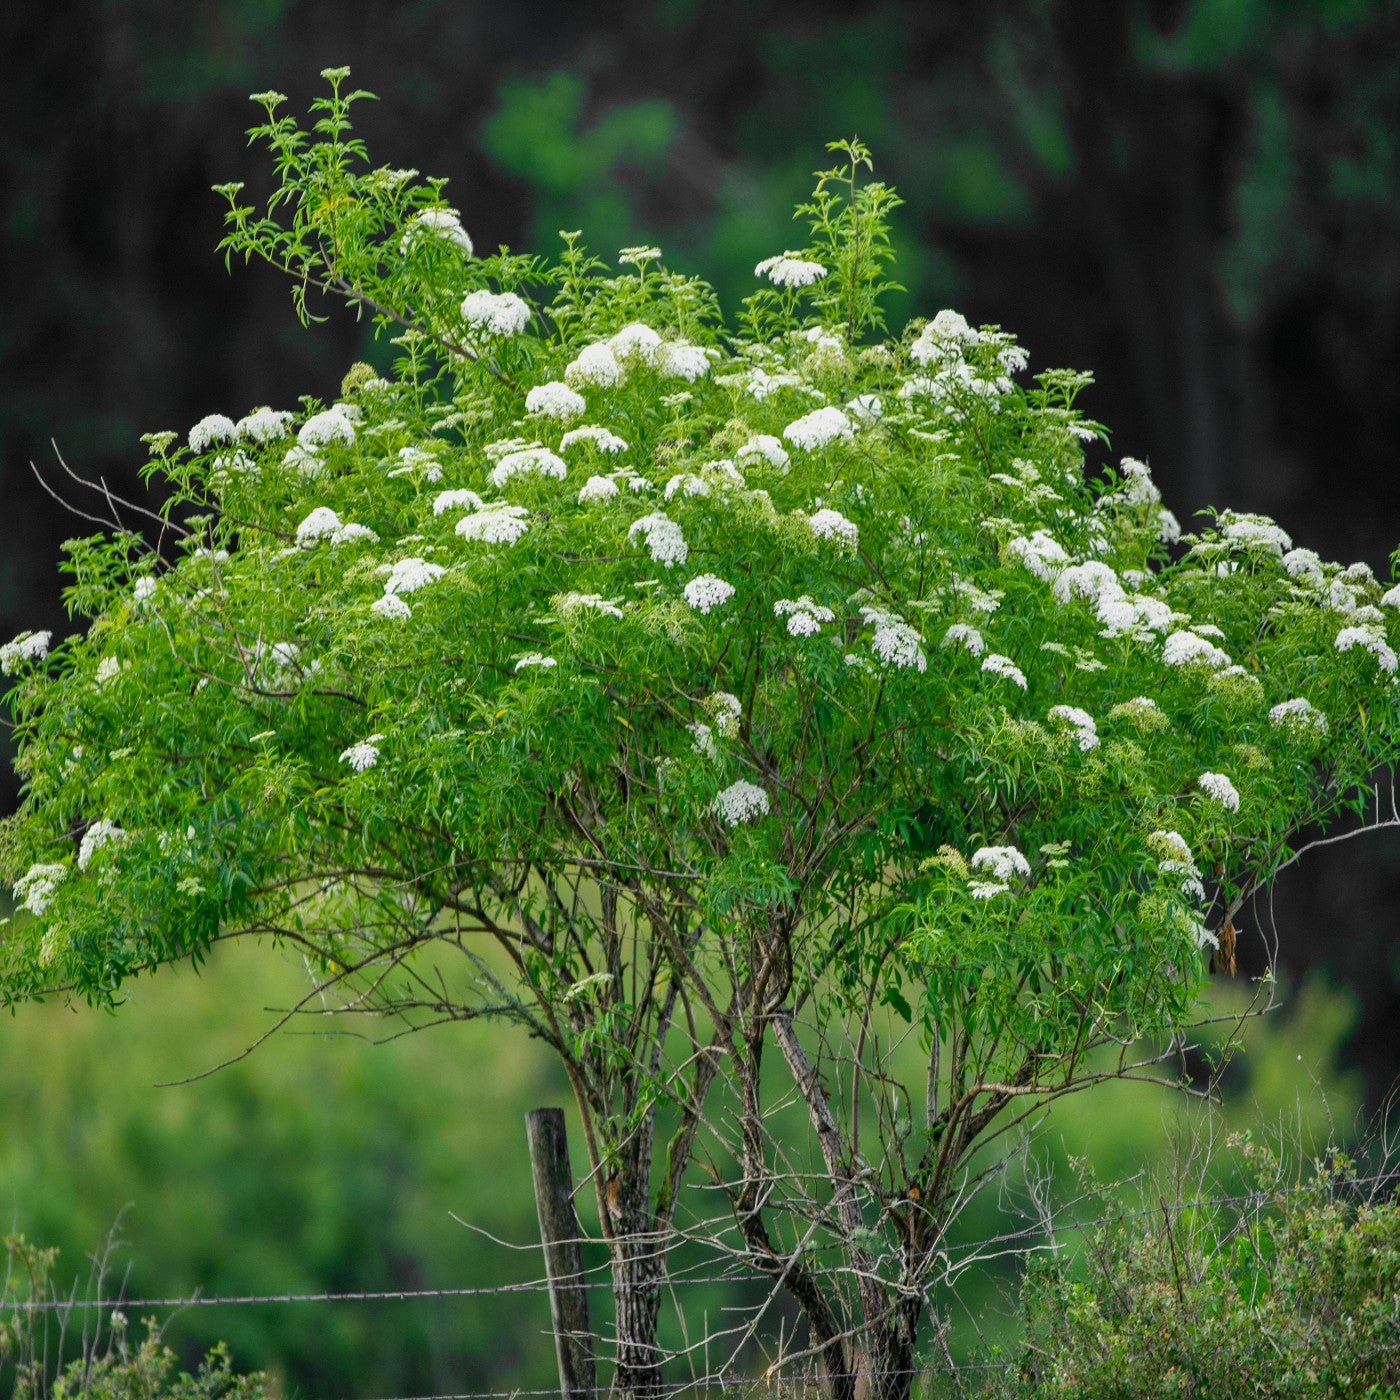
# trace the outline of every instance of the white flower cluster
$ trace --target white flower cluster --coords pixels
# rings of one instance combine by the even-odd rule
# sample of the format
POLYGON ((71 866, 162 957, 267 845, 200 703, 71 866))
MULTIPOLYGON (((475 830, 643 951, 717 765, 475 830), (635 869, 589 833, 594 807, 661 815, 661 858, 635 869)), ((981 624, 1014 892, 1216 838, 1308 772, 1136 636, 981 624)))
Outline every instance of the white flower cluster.
POLYGON ((582 396, 564 382, 550 381, 530 388, 526 396, 525 408, 528 413, 564 420, 579 416, 586 410, 586 402, 582 396))
POLYGON ((754 820, 770 813, 770 803, 768 794, 762 787, 740 779, 720 792, 713 801, 711 810, 731 827, 754 820))
POLYGON ((735 592, 734 587, 726 581, 713 574, 707 573, 692 578, 684 587, 683 594, 688 606, 704 614, 708 614, 711 610, 724 604, 735 592))
POLYGON ((690 473, 678 473, 669 478, 663 492, 665 500, 669 501, 679 492, 687 496, 707 496, 711 494, 710 484, 703 477, 690 473))
POLYGON ((812 357, 839 361, 845 357, 845 349, 840 331, 819 326, 811 326, 801 333, 801 338, 811 347, 809 353, 812 357))
MULTIPOLYGON (((1201 873, 1195 863, 1191 850, 1179 833, 1173 830, 1155 830, 1148 838, 1149 846, 1159 858, 1158 872, 1172 877, 1177 881, 1182 894, 1196 900, 1203 900, 1205 896, 1201 873)), ((1197 934, 1198 946, 1202 941, 1203 927, 1199 927, 1197 934)), ((1214 941, 1209 934, 1204 934, 1207 940, 1214 941)))
POLYGON ((1162 499, 1160 490, 1152 480, 1149 467, 1140 460, 1130 457, 1124 457, 1119 464, 1123 482, 1115 494, 1117 499, 1130 506, 1159 505, 1162 499))
POLYGON ((494 464, 508 454, 528 449, 539 448, 543 445, 538 439, 512 436, 507 438, 497 439, 487 443, 482 448, 483 454, 494 464))
POLYGON ((806 385, 801 376, 794 372, 783 370, 773 373, 760 366, 755 366, 742 378, 742 385, 746 392, 760 401, 781 389, 788 388, 797 390, 815 397, 822 397, 819 392, 806 385))
POLYGON ((553 601, 554 605, 563 616, 569 616, 581 610, 595 611, 621 619, 623 612, 616 604, 594 593, 583 594, 571 591, 557 596, 553 601))
POLYGON ((1004 547, 1004 552, 1009 556, 1020 561, 1023 567, 1043 581, 1052 581, 1069 562, 1069 556, 1061 545, 1044 530, 1037 530, 1029 537, 1021 537, 1010 539, 1004 547))
POLYGON ((431 451, 410 445, 400 448, 397 454, 399 465, 388 472, 388 477, 393 478, 409 475, 420 477, 429 484, 435 484, 441 481, 443 473, 441 465, 431 451))
POLYGON ((979 333, 973 329, 962 315, 950 309, 942 309, 925 326, 910 348, 910 358, 921 365, 948 358, 950 353, 959 354, 962 346, 976 344, 980 339, 979 333))
POLYGON ((339 404, 311 416, 303 424, 298 433, 298 444, 304 449, 309 451, 335 443, 350 445, 354 443, 356 436, 354 421, 357 411, 348 406, 339 404))
POLYGON ((297 443, 288 448, 283 457, 283 466, 297 471, 305 477, 312 478, 319 476, 324 467, 324 459, 297 443))
POLYGON ((1108 565, 1096 559, 1084 563, 1065 567, 1055 578, 1052 590, 1054 597, 1063 604, 1074 598, 1085 598, 1096 602, 1106 594, 1115 597, 1122 596, 1124 591, 1116 572, 1108 565))
POLYGON ((921 645, 922 639, 917 631, 903 622, 890 620, 878 623, 871 639, 871 648, 885 665, 890 665, 900 668, 916 668, 921 674, 927 670, 927 661, 921 645))
POLYGON ((345 543, 359 539, 375 541, 379 538, 373 530, 353 522, 343 522, 335 511, 328 507, 316 507, 297 526, 296 541, 300 547, 308 547, 323 539, 335 544, 345 543))
POLYGON ((1243 666, 1234 664, 1211 673, 1207 680, 1208 688, 1214 692, 1237 698, 1248 697, 1248 703, 1256 704, 1262 701, 1263 687, 1259 678, 1243 666))
POLYGON ((603 501, 615 498, 620 494, 619 487, 611 478, 594 474, 590 475, 578 494, 578 504, 603 501))
POLYGON ((1338 632, 1334 644, 1339 653, 1358 647, 1370 652, 1375 658, 1380 669, 1393 676, 1397 669, 1397 656, 1393 649, 1388 645, 1383 628, 1375 624, 1347 627, 1338 632))
POLYGON ((1270 722, 1276 727, 1306 732, 1312 730, 1320 734, 1328 732, 1328 722, 1325 714, 1312 705, 1307 699, 1299 697, 1276 704, 1269 711, 1270 722))
POLYGON ((1005 882, 981 880, 969 880, 968 890, 972 898, 979 900, 989 900, 1000 894, 1009 892, 1010 886, 1005 882))
POLYGON ((734 694, 724 691, 716 691, 707 698, 704 703, 706 709, 713 719, 716 732, 723 738, 731 739, 739 735, 742 712, 741 702, 734 694))
POLYGON ((395 621, 407 620, 411 615, 412 611, 408 603, 396 594, 391 594, 386 592, 371 604, 371 611, 395 621))
POLYGON ((820 263, 802 258, 797 252, 788 251, 781 255, 768 258, 757 264, 754 271, 756 277, 765 277, 776 286, 794 289, 811 285, 828 275, 827 269, 820 263))
POLYGON ((949 626, 940 645, 944 647, 960 646, 976 657, 981 656, 985 649, 984 638, 978 629, 967 624, 956 623, 949 626))
POLYGON ((590 443, 595 450, 615 455, 628 449, 628 445, 626 441, 606 428, 596 425, 584 425, 565 432, 560 441, 561 452, 578 443, 590 443))
POLYGON ((1067 603, 1074 598, 1086 598, 1095 602, 1098 620, 1105 625, 1100 635, 1110 638, 1128 635, 1142 639, 1154 631, 1165 631, 1175 618, 1168 604, 1150 595, 1127 594, 1112 568, 1100 561, 1092 560, 1062 569, 1055 578, 1052 591, 1059 601, 1067 603))
POLYGON ((1097 611, 1098 620, 1105 624, 1099 635, 1109 638, 1133 636, 1143 640, 1152 632, 1163 632, 1180 618, 1161 600, 1150 595, 1117 593, 1106 590, 1098 598, 1097 611))
POLYGON ((1197 780, 1197 785, 1213 800, 1229 811, 1238 811, 1240 803, 1239 793, 1230 779, 1224 774, 1208 771, 1202 773, 1197 780))
POLYGON ((400 255, 405 256, 426 239, 439 239, 457 248, 469 258, 473 256, 474 250, 472 241, 460 222, 460 215, 454 208, 445 208, 423 210, 412 218, 405 227, 400 242, 400 255))
POLYGON ((790 458, 780 439, 768 434, 756 434, 735 453, 735 462, 741 465, 747 462, 761 462, 774 469, 786 472, 790 463, 790 458))
POLYGON ((1283 555, 1282 560, 1283 567, 1290 577, 1303 580, 1304 583, 1313 587, 1321 587, 1324 582, 1322 563, 1319 555, 1314 551, 1304 548, 1294 548, 1283 555))
POLYGON ((618 262, 634 265, 640 272, 644 268, 646 263, 652 261, 660 261, 663 255, 660 248, 652 245, 635 245, 620 249, 618 253, 618 262))
POLYGON ((1200 633, 1207 629, 1199 625, 1193 630, 1181 630, 1171 633, 1165 640, 1163 647, 1163 660, 1166 665, 1183 667, 1200 665, 1219 670, 1232 664, 1230 656, 1222 649, 1216 646, 1200 633))
POLYGON ((261 445, 284 438, 294 417, 291 412, 271 409, 265 406, 254 409, 236 424, 236 435, 243 441, 261 445))
POLYGON ((372 734, 366 739, 348 747, 339 756, 339 761, 347 764, 357 773, 365 772, 376 764, 379 756, 379 746, 384 736, 380 734, 372 734))
POLYGON ((974 899, 985 900, 1010 891, 1010 883, 1013 878, 1030 879, 1030 867, 1024 855, 1015 846, 992 846, 979 848, 969 860, 970 869, 992 875, 990 880, 971 880, 967 888, 974 899))
MULTIPOLYGON (((1124 457, 1120 461, 1121 483, 1116 491, 1101 498, 1099 505, 1101 509, 1111 509, 1115 507, 1154 508, 1158 539, 1164 543, 1173 543, 1181 537, 1181 527, 1177 518, 1172 512, 1161 505, 1161 493, 1153 481, 1146 464, 1134 458, 1124 457)), ((1093 438, 1095 433, 1071 425, 1071 429, 1086 438, 1093 438)))
POLYGON ((633 522, 628 531, 629 542, 642 533, 653 560, 669 568, 677 564, 684 564, 688 556, 688 546, 679 525, 662 512, 655 512, 640 518, 633 522))
POLYGON ((990 615, 998 610, 1003 594, 1002 590, 984 591, 969 580, 955 578, 952 586, 960 598, 975 611, 990 615))
POLYGON ((975 332, 955 313, 947 313, 947 334, 938 334, 937 323, 945 318, 941 312, 934 324, 926 328, 911 347, 911 356, 916 362, 935 365, 933 375, 916 375, 902 384, 898 392, 901 399, 929 398, 941 404, 946 414, 962 416, 968 398, 981 398, 995 411, 999 398, 1014 391, 1014 385, 1008 374, 1026 368, 1027 355, 1010 337, 998 332, 975 332), (982 368, 963 359, 964 345, 984 342, 995 346, 999 372, 984 373, 982 368))
POLYGON ((564 460, 548 449, 541 447, 532 447, 502 455, 488 475, 487 481, 499 490, 516 474, 530 474, 563 480, 567 475, 567 466, 564 460))
POLYGON ((719 759, 719 750, 715 743, 711 725, 701 722, 694 722, 687 725, 687 730, 693 735, 692 750, 704 757, 713 761, 719 759))
POLYGON ((218 444, 233 442, 237 434, 237 428, 233 421, 224 414, 212 414, 204 417, 189 430, 188 440, 191 451, 202 455, 218 444))
POLYGON ((1008 880, 1015 876, 1029 880, 1031 872, 1027 859, 1016 846, 989 846, 980 848, 971 856, 969 863, 972 870, 989 871, 997 880, 1008 880))
POLYGON ((260 468, 245 452, 240 449, 229 453, 222 453, 214 457, 210 469, 210 481, 216 486, 221 487, 227 484, 231 473, 238 473, 253 477, 260 476, 260 468))
POLYGON ((440 515, 451 509, 457 509, 465 506, 475 510, 481 509, 483 505, 482 498, 470 489, 456 488, 439 493, 435 498, 433 504, 433 515, 440 515))
POLYGON ((832 406, 826 406, 814 410, 788 424, 783 430, 783 437, 801 449, 809 451, 818 449, 840 438, 853 436, 854 430, 850 421, 841 410, 832 406))
POLYGON ((779 599, 773 603, 774 616, 787 617, 786 630, 794 637, 810 636, 820 631, 821 624, 835 621, 835 613, 828 607, 816 603, 807 595, 803 594, 796 599, 779 599))
POLYGON ((521 334, 529 324, 531 313, 529 305, 514 292, 494 293, 487 290, 478 290, 467 294, 461 305, 461 314, 465 322, 480 334, 496 338, 506 338, 521 334))
POLYGON ((572 386, 591 386, 607 388, 618 384, 624 376, 624 368, 619 362, 609 344, 602 342, 586 345, 574 360, 567 365, 564 374, 565 381, 572 386))
POLYGON ((998 653, 988 653, 983 659, 980 669, 1009 680, 1023 690, 1027 689, 1026 677, 1022 671, 1010 658, 998 653))
POLYGON ((1380 608, 1361 601, 1368 593, 1364 583, 1350 581, 1341 576, 1332 580, 1327 590, 1326 606, 1348 618, 1353 625, 1376 624, 1384 622, 1384 615, 1380 608))
POLYGON ((1248 550, 1262 550, 1281 560, 1286 551, 1292 551, 1292 540, 1286 532, 1268 517, 1262 515, 1227 512, 1221 518, 1221 529, 1224 538, 1240 548, 1248 550))
POLYGON ((32 865, 13 887, 15 901, 36 916, 42 916, 59 887, 67 877, 69 871, 67 865, 55 863, 37 863, 32 865))
POLYGON ((557 661, 553 658, 538 652, 530 652, 519 658, 512 669, 517 673, 526 668, 551 669, 556 667, 557 661))
POLYGON ((525 508, 500 502, 483 503, 475 513, 458 521, 454 531, 465 540, 490 544, 514 545, 528 530, 527 519, 529 513, 525 508))
POLYGON ((859 534, 858 527, 841 513, 829 508, 825 508, 817 511, 807 518, 808 526, 816 538, 834 541, 847 550, 853 551, 858 547, 859 534))
POLYGON ((113 822, 106 819, 99 819, 89 826, 83 836, 77 856, 77 865, 80 870, 86 871, 94 856, 107 847, 119 845, 127 839, 129 834, 113 822))
POLYGON ((395 562, 389 569, 389 575, 383 588, 386 594, 401 594, 413 592, 439 579, 445 572, 444 567, 417 557, 409 557, 395 562))
POLYGON ((1194 859, 1189 846, 1181 835, 1174 830, 1165 830, 1159 829, 1152 832, 1149 838, 1149 845, 1164 859, 1171 859, 1184 864, 1194 864, 1194 859))
POLYGON ((12 675, 23 662, 43 659, 47 655, 52 638, 52 632, 46 630, 23 632, 9 642, 0 647, 0 674, 12 675))
POLYGON ((655 353, 655 364, 658 372, 665 376, 680 378, 692 383, 707 374, 710 367, 710 356, 704 348, 681 341, 664 342, 657 347, 655 353))
POLYGON ((1095 720, 1085 711, 1078 707, 1067 705, 1058 705, 1051 708, 1048 713, 1048 719, 1074 731, 1075 739, 1081 751, 1088 752, 1098 747, 1100 743, 1097 733, 1095 720))
POLYGON ((876 422, 884 416, 883 402, 876 394, 866 393, 857 396, 848 402, 845 410, 848 416, 857 422, 867 426, 876 422))
POLYGON ((622 359, 634 358, 643 363, 652 363, 662 342, 661 336, 651 327, 639 322, 634 322, 626 325, 612 335, 608 344, 615 357, 622 359))
POLYGON ((921 674, 927 670, 927 662, 922 646, 922 638, 916 630, 906 624, 901 616, 881 608, 865 606, 860 609, 861 619, 875 627, 869 645, 884 665, 901 669, 916 668, 921 674))

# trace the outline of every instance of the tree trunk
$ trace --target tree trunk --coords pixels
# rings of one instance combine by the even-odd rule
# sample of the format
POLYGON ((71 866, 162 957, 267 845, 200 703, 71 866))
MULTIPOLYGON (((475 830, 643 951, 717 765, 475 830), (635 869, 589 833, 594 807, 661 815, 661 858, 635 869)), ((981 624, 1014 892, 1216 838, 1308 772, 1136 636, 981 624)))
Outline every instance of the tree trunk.
POLYGON ((917 1371, 916 1341, 922 1303, 920 1295, 903 1295, 890 1304, 888 1314, 880 1321, 867 1320, 869 1327, 867 1361, 870 1375, 862 1393, 871 1400, 907 1400, 917 1371))
POLYGON ((609 1246, 616 1319, 614 1394, 627 1400, 644 1400, 662 1393, 662 1353, 658 1341, 658 1317, 666 1253, 670 1235, 654 1226, 650 1210, 650 1177, 654 1124, 650 1110, 613 1161, 613 1171, 602 1183, 602 1203, 609 1246))
MULTIPOLYGON (((616 1354, 613 1392, 629 1400, 660 1396, 662 1389, 661 1351, 658 1343, 657 1330, 664 1260, 664 1243, 653 1233, 644 1229, 636 1232, 619 1233, 610 1241, 612 1282, 616 1314, 616 1354)), ((641 1194, 641 1216, 646 1217, 646 1196, 641 1194)))

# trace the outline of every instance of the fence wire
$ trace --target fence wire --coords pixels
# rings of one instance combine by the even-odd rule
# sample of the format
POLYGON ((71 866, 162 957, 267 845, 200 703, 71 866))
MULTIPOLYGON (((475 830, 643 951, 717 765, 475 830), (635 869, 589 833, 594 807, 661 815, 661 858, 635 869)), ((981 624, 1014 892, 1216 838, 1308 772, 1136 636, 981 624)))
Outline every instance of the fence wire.
MULTIPOLYGON (((544 1277, 519 1282, 471 1287, 331 1291, 308 1293, 205 1295, 197 1291, 190 1296, 104 1299, 65 1298, 0 1300, 0 1311, 38 1311, 213 1307, 305 1303, 347 1303, 475 1297, 549 1292, 551 1283, 544 1277)), ((1210 1206, 1265 1205, 1271 1200, 1317 1189, 1315 1182, 1295 1186, 1158 1203, 1143 1208, 1054 1224, 1054 1234, 1071 1233, 1169 1212, 1173 1213, 1210 1206)), ((982 1249, 1045 1236, 1050 1232, 1039 1222, 1023 1228, 975 1240, 950 1243, 940 1252, 946 1255, 972 1255, 982 1249)), ((668 1273, 663 1281, 668 1287, 750 1283, 755 1277, 736 1262, 733 1271, 713 1274, 668 1273)), ((1346 1187, 1393 1184, 1400 1180, 1399 1172, 1392 1171, 1346 1178, 1340 1184, 1346 1187)), ((610 1278, 571 1279, 570 1287, 611 1292, 613 1285, 610 1278)), ((603 1241, 593 1237, 563 1242, 599 1246, 603 1241)), ((586 1267, 584 1274, 608 1271, 609 1263, 586 1267)), ((524 1250, 543 1247, 537 1244, 510 1246, 524 1250)), ((402 1397, 398 1400, 431 1400, 427 1397, 402 1397)), ((532 1392, 511 1391, 524 1397, 532 1392)))
MULTIPOLYGON (((179 1297, 0 1299, 0 1313, 204 1308, 313 1303, 366 1303, 485 1297, 548 1293, 552 1285, 546 1277, 487 1286, 218 1295, 193 1294, 179 1297)), ((1040 1222, 977 1240, 950 1243, 941 1253, 948 1259, 971 1259, 981 1250, 1049 1237, 1088 1230, 1160 1214, 1223 1206, 1263 1207, 1276 1198, 1317 1190, 1316 1181, 1293 1186, 1164 1202, 1131 1210, 1121 1210, 1086 1219, 1052 1223, 1052 1230, 1040 1222)), ((735 1377, 731 1372, 693 1376, 658 1393, 657 1400, 743 1393, 772 1395, 773 1388, 803 1383, 789 1376, 735 1377)), ((561 1394, 558 1385, 542 1388, 444 1392, 424 1395, 379 1397, 374 1400, 533 1400, 561 1394)), ((1014 1360, 957 1363, 945 1354, 908 1373, 916 1379, 921 1376, 955 1376, 1003 1371, 1020 1363, 1014 1360)), ((755 1277, 737 1262, 729 1272, 703 1274, 678 1271, 663 1280, 668 1288, 755 1282, 755 1277)), ((1394 1170, 1345 1178, 1337 1184, 1343 1188, 1396 1185, 1400 1174, 1394 1170)), ((570 1286, 611 1292, 611 1278, 573 1278, 570 1286)), ((584 1268, 584 1274, 606 1273, 611 1266, 606 1262, 584 1268)), ((543 1245, 497 1242, 517 1250, 528 1251, 543 1245)), ((596 1246, 603 1241, 582 1236, 573 1243, 596 1246)))

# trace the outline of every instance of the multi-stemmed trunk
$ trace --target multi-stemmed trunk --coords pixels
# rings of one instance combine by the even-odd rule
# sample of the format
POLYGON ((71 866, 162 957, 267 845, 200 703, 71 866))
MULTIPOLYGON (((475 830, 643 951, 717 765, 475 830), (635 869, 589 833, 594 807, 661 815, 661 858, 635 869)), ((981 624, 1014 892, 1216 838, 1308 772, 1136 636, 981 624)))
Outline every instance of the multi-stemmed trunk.
POLYGON ((618 1396, 638 1400, 662 1394, 662 1355, 658 1339, 658 1323, 664 1260, 660 1242, 646 1233, 613 1239, 611 1269, 616 1318, 616 1336, 614 1390, 618 1396))
POLYGON ((609 1251, 615 1315, 615 1364, 613 1392, 626 1400, 643 1400, 660 1395, 663 1389, 662 1354, 658 1336, 659 1307, 669 1233, 652 1217, 650 1194, 651 1159, 654 1136, 654 1110, 648 1108, 627 1143, 623 1145, 601 1185, 601 1205, 609 1251))
POLYGON ((856 1327, 843 1327, 813 1280, 802 1290, 812 1298, 805 1302, 801 1292, 796 1296, 826 1364, 824 1382, 831 1400, 848 1400, 856 1394, 867 1400, 908 1400, 916 1370, 918 1329, 923 1309, 923 1294, 918 1284, 927 1261, 930 1220, 913 1223, 902 1247, 903 1278, 896 1284, 881 1279, 876 1259, 860 1241, 865 1235, 856 1163, 831 1109, 818 1074, 800 1043, 790 1013, 784 1010, 770 1017, 771 1027, 790 1073, 804 1101, 833 1190, 832 1211, 855 1282, 856 1304, 861 1320, 856 1327), (835 1370, 830 1361, 843 1356, 846 1364, 835 1370))

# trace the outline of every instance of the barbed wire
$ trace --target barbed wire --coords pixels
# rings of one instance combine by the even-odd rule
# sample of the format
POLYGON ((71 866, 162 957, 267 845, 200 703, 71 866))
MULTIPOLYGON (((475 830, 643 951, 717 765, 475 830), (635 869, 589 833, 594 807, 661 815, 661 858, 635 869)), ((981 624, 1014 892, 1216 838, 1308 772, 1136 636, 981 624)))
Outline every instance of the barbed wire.
MULTIPOLYGON (((0 1299, 0 1310, 19 1311, 172 1308, 269 1305, 276 1304, 402 1301, 490 1296, 549 1292, 551 1285, 547 1277, 516 1282, 481 1286, 217 1295, 192 1294, 184 1297, 0 1299)), ((1210 1206, 1264 1204, 1280 1196, 1290 1196, 1318 1189, 1315 1181, 1296 1185, 1215 1196, 1202 1196, 1054 1224, 1054 1233, 1071 1233, 1159 1214, 1164 1210, 1173 1213, 1210 1206)), ((941 1253, 969 1255, 989 1246, 1002 1245, 1051 1233, 1042 1222, 977 1240, 949 1243, 941 1253)), ((738 1258, 730 1271, 705 1275, 680 1271, 666 1275, 666 1283, 676 1287, 756 1282, 738 1258)), ((1347 1187, 1400 1183, 1400 1171, 1391 1171, 1341 1178, 1336 1185, 1347 1187)), ((591 1291, 612 1291, 611 1278, 577 1278, 569 1286, 591 1291)), ((597 1238, 583 1237, 568 1242, 584 1245, 601 1244, 597 1238)), ((584 1268, 585 1275, 611 1268, 607 1263, 584 1268)), ((542 1248, 537 1244, 512 1248, 542 1248)))

